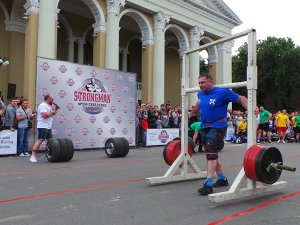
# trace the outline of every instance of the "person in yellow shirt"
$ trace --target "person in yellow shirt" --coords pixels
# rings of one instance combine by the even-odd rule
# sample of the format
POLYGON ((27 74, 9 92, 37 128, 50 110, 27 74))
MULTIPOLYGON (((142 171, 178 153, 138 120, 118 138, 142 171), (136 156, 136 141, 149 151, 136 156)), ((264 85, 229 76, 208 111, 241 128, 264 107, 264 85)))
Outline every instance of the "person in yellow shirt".
POLYGON ((278 142, 280 142, 285 143, 284 139, 286 132, 287 129, 290 122, 287 113, 286 109, 283 109, 281 113, 279 113, 276 117, 276 122, 278 137, 278 142))
POLYGON ((247 134, 247 118, 245 117, 243 117, 242 121, 239 122, 237 126, 237 131, 236 133, 238 140, 237 142, 241 143, 241 138, 246 136, 247 134))

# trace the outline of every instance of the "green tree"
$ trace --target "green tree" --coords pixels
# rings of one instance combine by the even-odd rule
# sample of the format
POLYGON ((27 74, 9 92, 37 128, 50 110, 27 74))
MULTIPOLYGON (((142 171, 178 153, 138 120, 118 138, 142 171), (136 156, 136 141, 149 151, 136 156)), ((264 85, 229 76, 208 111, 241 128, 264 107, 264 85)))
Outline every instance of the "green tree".
MULTIPOLYGON (((267 105, 266 99, 270 99, 278 102, 278 107, 290 109, 290 99, 295 90, 300 87, 300 50, 299 46, 295 46, 294 42, 289 38, 281 38, 269 37, 265 40, 259 40, 257 43, 257 56, 258 78, 258 84, 257 99, 258 105, 264 105, 272 109, 272 105, 267 105)), ((244 81, 246 80, 247 61, 247 45, 246 43, 238 49, 238 54, 232 58, 232 68, 233 82, 244 81)))

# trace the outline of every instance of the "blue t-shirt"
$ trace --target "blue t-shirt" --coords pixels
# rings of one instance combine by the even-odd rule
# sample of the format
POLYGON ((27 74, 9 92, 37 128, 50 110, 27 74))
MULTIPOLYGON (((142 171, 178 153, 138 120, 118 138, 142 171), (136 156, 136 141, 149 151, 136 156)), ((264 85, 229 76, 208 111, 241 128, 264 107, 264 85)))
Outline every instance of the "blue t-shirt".
POLYGON ((199 91, 197 96, 200 101, 199 109, 200 109, 202 125, 203 128, 209 127, 214 128, 223 128, 227 127, 227 108, 229 103, 232 102, 237 102, 240 96, 234 92, 230 90, 225 88, 213 87, 212 91, 207 92, 199 91), (222 121, 214 122, 223 118, 226 118, 222 121), (206 124, 206 123, 210 123, 211 124, 206 124))

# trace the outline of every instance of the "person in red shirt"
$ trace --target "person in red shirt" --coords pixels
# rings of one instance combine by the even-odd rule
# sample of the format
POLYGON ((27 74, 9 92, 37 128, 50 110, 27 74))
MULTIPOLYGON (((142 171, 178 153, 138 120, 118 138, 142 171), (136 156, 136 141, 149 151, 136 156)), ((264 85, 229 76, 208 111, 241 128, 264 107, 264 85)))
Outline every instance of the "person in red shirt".
POLYGON ((148 116, 145 114, 144 114, 141 120, 141 121, 140 125, 141 123, 142 133, 142 142, 145 147, 146 145, 147 129, 149 128, 148 121, 148 116))

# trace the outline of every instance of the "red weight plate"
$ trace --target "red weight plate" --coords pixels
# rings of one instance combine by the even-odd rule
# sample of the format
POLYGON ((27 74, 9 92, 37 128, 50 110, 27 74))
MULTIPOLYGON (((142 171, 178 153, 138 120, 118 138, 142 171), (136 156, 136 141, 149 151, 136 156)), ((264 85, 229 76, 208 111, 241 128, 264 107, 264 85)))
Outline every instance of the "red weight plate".
POLYGON ((258 179, 256 172, 256 159, 258 156, 263 146, 259 145, 252 145, 247 151, 244 157, 243 165, 244 167, 245 175, 250 179, 254 181, 257 181, 258 179))
MULTIPOLYGON (((168 165, 171 166, 175 160, 176 160, 179 155, 181 151, 181 141, 179 140, 173 140, 167 145, 165 153, 165 160, 168 165)), ((188 147, 188 153, 192 158, 192 149, 190 145, 188 147)))

